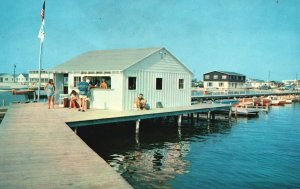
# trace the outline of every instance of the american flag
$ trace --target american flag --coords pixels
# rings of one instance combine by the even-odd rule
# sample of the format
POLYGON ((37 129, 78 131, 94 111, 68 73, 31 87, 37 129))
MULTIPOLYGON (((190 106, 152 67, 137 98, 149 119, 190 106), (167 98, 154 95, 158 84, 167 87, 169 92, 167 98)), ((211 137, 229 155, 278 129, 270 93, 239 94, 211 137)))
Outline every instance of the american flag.
POLYGON ((41 11, 42 22, 43 20, 44 22, 45 10, 45 2, 44 0, 43 5, 41 11))
POLYGON ((45 33, 44 30, 44 24, 45 10, 45 0, 44 0, 43 5, 41 11, 42 22, 39 32, 38 37, 41 41, 42 43, 44 40, 45 33))

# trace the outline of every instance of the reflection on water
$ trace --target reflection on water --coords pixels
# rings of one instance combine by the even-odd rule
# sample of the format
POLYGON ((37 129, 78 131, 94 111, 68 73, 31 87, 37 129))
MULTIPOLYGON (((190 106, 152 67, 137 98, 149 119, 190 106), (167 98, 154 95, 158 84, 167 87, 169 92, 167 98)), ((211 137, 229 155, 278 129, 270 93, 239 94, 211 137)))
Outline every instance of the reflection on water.
POLYGON ((184 119, 183 124, 180 128, 174 121, 167 119, 161 122, 145 120, 141 122, 140 128, 140 132, 137 136, 135 133, 134 123, 122 123, 89 127, 87 128, 81 128, 78 132, 79 136, 93 149, 102 157, 132 185, 136 188, 171 188, 170 181, 179 175, 186 174, 191 163, 185 158, 190 151, 190 142, 200 142, 209 140, 210 136, 216 136, 230 133, 231 128, 228 122, 207 123, 206 121, 196 122, 192 126, 184 119))

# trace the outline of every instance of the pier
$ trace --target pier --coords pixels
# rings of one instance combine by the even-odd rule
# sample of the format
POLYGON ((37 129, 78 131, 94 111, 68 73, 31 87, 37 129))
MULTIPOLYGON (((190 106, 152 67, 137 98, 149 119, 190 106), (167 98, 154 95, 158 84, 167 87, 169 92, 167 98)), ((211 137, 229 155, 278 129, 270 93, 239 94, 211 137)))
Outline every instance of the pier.
POLYGON ((139 132, 140 121, 146 119, 163 117, 168 116, 178 116, 178 124, 181 125, 182 114, 205 113, 210 117, 217 111, 226 111, 230 112, 230 105, 210 104, 203 104, 183 107, 154 109, 145 111, 121 111, 101 110, 91 109, 86 112, 80 112, 66 108, 47 109, 47 105, 43 103, 13 104, 9 107, 0 126, 0 147, 1 151, 0 156, 0 188, 38 188, 46 186, 52 188, 64 188, 68 187, 83 188, 131 188, 131 186, 100 157, 82 141, 70 127, 79 127, 109 123, 125 121, 135 121, 136 125, 136 132, 139 132))
MULTIPOLYGON (((243 90, 241 91, 228 91, 224 92, 220 91, 215 91, 208 94, 202 94, 198 95, 196 94, 192 95, 192 100, 199 100, 199 101, 207 99, 211 100, 212 99, 220 99, 239 98, 256 97, 267 96, 276 95, 280 96, 285 95, 300 95, 300 91, 292 90, 294 91, 285 91, 265 90, 243 90)), ((194 93, 197 93, 197 91, 194 91, 194 93)))

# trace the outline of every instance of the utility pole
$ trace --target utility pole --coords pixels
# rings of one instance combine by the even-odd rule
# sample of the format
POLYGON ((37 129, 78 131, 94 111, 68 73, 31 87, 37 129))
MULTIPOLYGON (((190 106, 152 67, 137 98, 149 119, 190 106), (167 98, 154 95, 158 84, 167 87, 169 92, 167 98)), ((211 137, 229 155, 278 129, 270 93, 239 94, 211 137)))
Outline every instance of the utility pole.
POLYGON ((270 86, 270 70, 268 73, 268 86, 270 86))
POLYGON ((14 79, 14 84, 15 82, 15 76, 16 64, 14 64, 14 75, 13 73, 14 79))

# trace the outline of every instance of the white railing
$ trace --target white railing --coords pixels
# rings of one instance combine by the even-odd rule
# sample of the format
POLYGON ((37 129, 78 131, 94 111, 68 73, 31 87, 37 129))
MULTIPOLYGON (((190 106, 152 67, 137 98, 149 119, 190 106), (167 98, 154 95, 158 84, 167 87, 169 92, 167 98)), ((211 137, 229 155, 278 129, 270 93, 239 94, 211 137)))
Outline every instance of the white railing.
POLYGON ((192 93, 192 97, 200 97, 219 96, 223 96, 246 95, 265 95, 276 94, 280 95, 281 94, 285 94, 289 93, 294 94, 300 93, 300 91, 296 90, 282 90, 284 91, 276 90, 234 90, 222 91, 210 90, 208 91, 193 91, 192 93))

